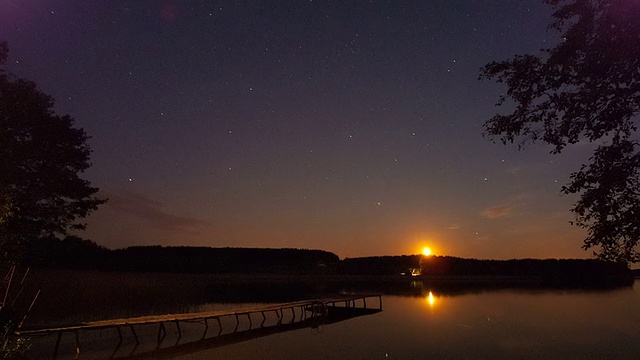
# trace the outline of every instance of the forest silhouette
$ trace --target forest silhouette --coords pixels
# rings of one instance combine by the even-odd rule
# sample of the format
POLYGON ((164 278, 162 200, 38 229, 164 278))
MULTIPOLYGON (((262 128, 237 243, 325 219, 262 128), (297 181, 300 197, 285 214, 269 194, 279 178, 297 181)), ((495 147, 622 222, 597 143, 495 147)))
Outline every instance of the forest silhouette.
POLYGON ((236 248, 137 246, 113 250, 98 245, 92 241, 70 236, 63 239, 42 239, 33 243, 28 253, 25 264, 36 268, 171 273, 226 274, 266 274, 370 276, 411 276, 412 269, 420 269, 422 276, 440 277, 444 276, 471 277, 536 277, 552 283, 594 283, 611 282, 616 284, 629 283, 634 278, 626 264, 593 259, 549 259, 489 260, 468 259, 449 256, 434 256, 410 255, 365 257, 340 259, 336 254, 324 250, 255 248, 236 248))

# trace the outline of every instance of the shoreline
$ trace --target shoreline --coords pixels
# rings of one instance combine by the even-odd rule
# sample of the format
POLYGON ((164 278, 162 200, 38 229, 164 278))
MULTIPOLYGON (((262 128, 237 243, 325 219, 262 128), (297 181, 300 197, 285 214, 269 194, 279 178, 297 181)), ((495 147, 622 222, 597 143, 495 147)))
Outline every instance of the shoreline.
POLYGON ((317 298, 333 294, 372 294, 414 297, 424 297, 432 291, 436 296, 458 296, 466 294, 509 290, 520 291, 569 291, 590 292, 613 291, 633 285, 633 281, 623 284, 613 281, 580 281, 552 280, 528 276, 413 276, 387 275, 269 274, 191 274, 161 273, 113 272, 90 270, 52 270, 34 269, 25 284, 21 306, 28 307, 35 293, 41 288, 41 293, 27 320, 27 327, 55 325, 107 319, 117 317, 129 317, 155 314, 188 312, 208 304, 243 303, 275 303, 317 298))

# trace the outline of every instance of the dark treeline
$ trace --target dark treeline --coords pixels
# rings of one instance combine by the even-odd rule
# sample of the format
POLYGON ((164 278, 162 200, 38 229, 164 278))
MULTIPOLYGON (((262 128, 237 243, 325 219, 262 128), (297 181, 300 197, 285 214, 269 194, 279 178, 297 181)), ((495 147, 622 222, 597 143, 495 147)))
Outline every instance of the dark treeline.
POLYGON ((552 277, 556 276, 575 277, 580 277, 584 275, 632 275, 626 264, 610 262, 593 259, 529 259, 507 260, 486 260, 468 259, 446 256, 432 256, 421 260, 422 271, 424 275, 489 276, 531 276, 552 277))
POLYGON ((387 256, 339 259, 337 255, 327 251, 295 249, 177 247, 141 246, 112 250, 99 246, 93 242, 75 237, 68 237, 64 240, 52 239, 38 241, 32 245, 27 258, 26 265, 39 268, 147 272, 221 274, 225 273, 266 274, 313 274, 387 276, 411 275, 412 270, 419 270, 423 276, 431 277, 446 276, 471 277, 490 276, 535 277, 549 282, 594 281, 609 282, 632 281, 633 274, 625 264, 589 259, 556 259, 486 260, 468 259, 446 256, 436 256, 424 257, 420 255, 387 256))
POLYGON ((422 255, 403 255, 401 256, 380 256, 372 257, 348 258, 341 261, 337 268, 338 274, 353 275, 397 275, 409 272, 413 268, 419 268, 422 255))
POLYGON ((338 274, 355 275, 387 275, 404 273, 409 276, 412 269, 420 269, 421 276, 432 277, 446 276, 463 277, 493 277, 497 276, 508 277, 536 278, 547 284, 556 283, 560 284, 584 282, 589 283, 608 283, 627 284, 633 282, 633 274, 625 264, 592 259, 549 259, 489 260, 466 259, 448 256, 435 256, 425 257, 418 255, 409 256, 389 256, 346 259, 338 264, 337 270, 338 274))
POLYGON ((320 272, 339 261, 339 257, 331 252, 319 250, 247 248, 172 247, 152 246, 138 246, 112 250, 100 246, 89 240, 83 240, 76 237, 68 237, 63 240, 55 239, 41 240, 32 244, 25 262, 28 266, 40 268, 148 272, 199 273, 284 273, 293 271, 303 273, 320 272))

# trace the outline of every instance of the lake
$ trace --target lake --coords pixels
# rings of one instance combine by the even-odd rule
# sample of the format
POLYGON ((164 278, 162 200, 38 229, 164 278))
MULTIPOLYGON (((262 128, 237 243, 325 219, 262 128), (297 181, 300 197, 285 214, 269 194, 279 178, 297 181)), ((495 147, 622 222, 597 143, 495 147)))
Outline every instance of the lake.
MULTIPOLYGON (((117 336, 106 330, 80 334, 83 344, 80 359, 121 358, 227 359, 421 359, 429 358, 462 359, 470 358, 517 359, 561 358, 566 359, 636 359, 640 357, 640 280, 636 280, 632 286, 609 290, 519 289, 515 288, 486 290, 475 288, 464 291, 429 291, 429 285, 420 283, 420 296, 383 295, 383 311, 328 323, 318 322, 314 324, 240 336, 231 335, 223 341, 216 341, 217 331, 210 331, 204 341, 198 341, 203 329, 202 324, 186 324, 182 326, 183 338, 178 340, 176 329, 167 325, 167 337, 159 347, 165 351, 154 352, 158 325, 138 331, 142 344, 134 348, 132 339, 126 334, 123 344, 116 348, 117 336)), ((53 348, 54 336, 33 340, 32 358, 50 358, 53 348)), ((64 359, 76 357, 72 335, 65 335, 58 358, 64 359)), ((242 304, 202 304, 192 309, 197 311, 256 305, 242 304)), ((228 324, 223 335, 230 333, 228 324)))

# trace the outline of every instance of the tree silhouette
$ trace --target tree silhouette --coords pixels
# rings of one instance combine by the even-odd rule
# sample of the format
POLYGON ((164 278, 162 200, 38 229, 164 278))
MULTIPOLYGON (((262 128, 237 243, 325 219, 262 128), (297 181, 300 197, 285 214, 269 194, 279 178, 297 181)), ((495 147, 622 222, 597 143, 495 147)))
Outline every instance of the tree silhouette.
POLYGON ((540 140, 552 145, 552 153, 559 153, 568 145, 584 141, 600 143, 588 163, 571 175, 569 183, 561 189, 563 193, 580 193, 581 197, 572 209, 576 216, 575 224, 588 230, 583 249, 600 248, 593 254, 602 259, 625 262, 636 262, 640 259, 637 247, 640 236, 640 155, 636 132, 640 103, 640 2, 629 0, 544 0, 555 9, 550 27, 561 33, 561 42, 553 48, 542 50, 541 56, 519 55, 510 60, 489 63, 481 70, 480 79, 493 79, 508 86, 508 92, 500 97, 497 106, 516 103, 512 114, 494 116, 485 123, 485 134, 500 139, 502 143, 512 143, 517 139, 520 148, 528 143, 540 140))
POLYGON ((73 119, 67 115, 57 116, 52 109, 54 103, 51 97, 39 91, 34 83, 14 77, 5 70, 8 53, 7 42, 0 42, 0 262, 4 263, 17 261, 29 241, 40 238, 66 235, 69 230, 84 229, 85 224, 77 222, 106 201, 94 196, 99 189, 90 186, 88 181, 82 179, 77 175, 90 167, 89 158, 91 151, 86 142, 88 138, 84 130, 73 127, 73 119))

